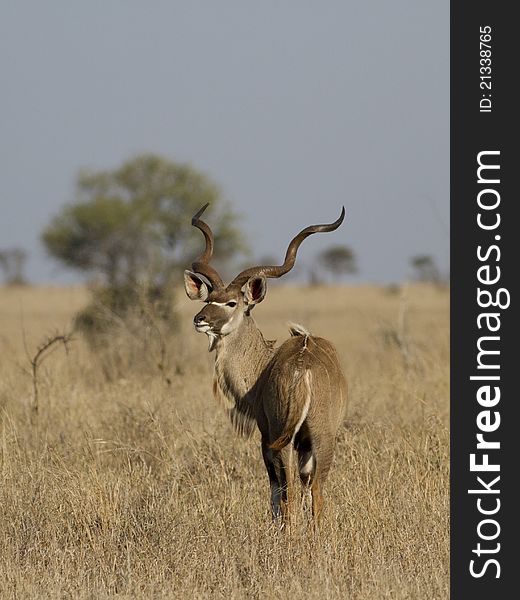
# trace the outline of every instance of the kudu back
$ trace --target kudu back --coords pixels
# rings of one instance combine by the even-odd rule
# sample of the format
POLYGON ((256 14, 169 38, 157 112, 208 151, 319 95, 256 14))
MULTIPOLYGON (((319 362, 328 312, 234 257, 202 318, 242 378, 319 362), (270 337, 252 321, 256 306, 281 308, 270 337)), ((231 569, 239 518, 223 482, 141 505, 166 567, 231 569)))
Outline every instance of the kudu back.
POLYGON ((346 383, 335 348, 329 341, 311 334, 300 325, 290 324, 291 337, 278 347, 264 338, 251 316, 252 309, 264 299, 267 290, 266 279, 281 277, 293 267, 298 248, 305 238, 314 233, 335 231, 344 219, 344 208, 338 220, 330 224, 313 225, 303 229, 290 243, 282 266, 258 266, 243 270, 227 287, 209 262, 213 253, 213 235, 210 228, 200 217, 208 205, 204 205, 192 219, 192 224, 204 233, 206 247, 203 253, 184 274, 186 293, 190 299, 203 301, 205 305, 194 318, 195 330, 208 335, 209 351, 216 352, 213 388, 214 395, 227 409, 232 423, 238 432, 249 435, 257 425, 261 434, 263 458, 270 481, 272 516, 283 524, 287 516, 292 480, 291 466, 293 448, 296 452, 299 476, 305 490, 310 490, 314 523, 318 523, 323 503, 322 488, 331 466, 337 432, 344 418, 347 399, 346 383))

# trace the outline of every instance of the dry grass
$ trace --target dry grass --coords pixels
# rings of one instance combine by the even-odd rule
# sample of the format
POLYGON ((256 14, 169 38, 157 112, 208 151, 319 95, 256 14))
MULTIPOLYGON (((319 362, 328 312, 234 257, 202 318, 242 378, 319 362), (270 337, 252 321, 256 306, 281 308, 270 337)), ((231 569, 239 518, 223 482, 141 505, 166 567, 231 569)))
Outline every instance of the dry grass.
POLYGON ((0 289, 0 598, 262 598, 439 599, 448 597, 448 477, 448 293, 425 287, 410 288, 405 306, 400 296, 375 287, 300 290, 273 286, 265 303, 254 312, 267 338, 286 338, 286 320, 300 321, 313 331, 332 340, 339 349, 350 384, 350 403, 347 422, 340 432, 334 466, 326 487, 326 515, 321 535, 315 539, 299 519, 288 533, 278 533, 270 523, 267 480, 256 437, 248 441, 237 438, 211 396, 212 355, 207 354, 205 337, 196 335, 190 326, 195 307, 178 294, 185 335, 168 343, 170 384, 158 373, 131 375, 108 383, 80 339, 73 342, 68 356, 59 345, 39 368, 39 414, 31 413, 32 383, 23 341, 31 355, 47 334, 68 329, 73 313, 85 304, 87 294, 81 289, 0 289))

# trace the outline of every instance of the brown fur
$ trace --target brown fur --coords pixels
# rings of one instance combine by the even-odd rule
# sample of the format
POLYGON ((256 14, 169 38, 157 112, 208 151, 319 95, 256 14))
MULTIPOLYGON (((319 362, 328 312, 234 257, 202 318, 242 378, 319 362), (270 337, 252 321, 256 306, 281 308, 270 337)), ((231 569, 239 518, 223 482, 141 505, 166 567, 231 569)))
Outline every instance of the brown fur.
MULTIPOLYGON (((327 340, 307 334, 296 333, 277 348, 266 342, 251 316, 245 316, 239 328, 218 340, 216 347, 215 375, 213 389, 218 400, 232 403, 228 411, 233 424, 240 433, 251 434, 256 422, 262 436, 263 444, 274 453, 278 464, 277 472, 288 470, 287 459, 279 458, 281 451, 293 441, 293 445, 311 448, 315 463, 315 473, 307 479, 315 498, 315 518, 321 511, 321 489, 331 465, 336 434, 343 419, 346 406, 346 384, 335 349, 327 340), (309 402, 307 415, 296 432, 297 426, 301 419, 309 393, 309 402)), ((279 477, 285 481, 288 473, 284 473, 279 477)))
POLYGON ((297 451, 300 478, 303 484, 310 487, 313 501, 313 516, 318 520, 322 504, 321 489, 331 465, 337 431, 343 418, 346 406, 346 384, 335 349, 327 340, 312 336, 300 325, 290 325, 291 337, 278 348, 265 340, 251 317, 251 310, 265 298, 268 278, 278 278, 292 269, 299 245, 311 234, 335 231, 341 224, 346 213, 343 207, 340 217, 333 223, 308 226, 292 239, 288 247, 283 265, 254 267, 244 270, 227 287, 209 262, 213 253, 213 235, 208 225, 199 219, 206 205, 193 216, 192 224, 204 233, 206 244, 204 252, 192 265, 193 271, 184 271, 186 293, 190 299, 203 301, 207 305, 193 318, 197 331, 208 334, 209 351, 216 350, 215 372, 213 390, 216 397, 226 405, 233 425, 240 433, 251 434, 256 422, 262 437, 262 452, 271 487, 271 505, 274 519, 287 515, 291 469, 291 445, 297 451))

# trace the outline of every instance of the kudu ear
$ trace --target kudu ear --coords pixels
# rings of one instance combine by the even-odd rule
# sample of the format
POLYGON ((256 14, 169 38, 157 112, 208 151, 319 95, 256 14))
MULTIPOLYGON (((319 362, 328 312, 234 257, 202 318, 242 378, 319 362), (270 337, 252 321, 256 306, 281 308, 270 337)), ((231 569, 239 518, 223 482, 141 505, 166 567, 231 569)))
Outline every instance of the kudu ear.
POLYGON ((186 293, 191 300, 200 300, 205 301, 208 297, 212 289, 210 282, 202 275, 186 270, 184 272, 184 280, 186 293))
POLYGON ((244 295, 244 300, 247 305, 252 306, 259 303, 264 299, 267 289, 267 285, 266 278, 262 276, 258 277, 250 277, 241 289, 244 295))

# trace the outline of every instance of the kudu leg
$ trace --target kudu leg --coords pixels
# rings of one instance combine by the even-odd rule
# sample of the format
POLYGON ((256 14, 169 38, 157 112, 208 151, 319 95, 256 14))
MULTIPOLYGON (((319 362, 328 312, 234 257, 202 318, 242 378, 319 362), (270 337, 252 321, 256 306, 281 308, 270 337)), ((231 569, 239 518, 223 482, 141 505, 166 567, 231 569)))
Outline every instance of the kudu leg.
POLYGON ((297 436, 296 442, 297 462, 298 472, 301 483, 301 507, 304 513, 310 511, 312 505, 311 488, 315 473, 315 462, 310 439, 302 436, 297 436))
POLYGON ((315 529, 319 521, 323 506, 322 485, 324 468, 328 470, 327 464, 323 464, 320 449, 320 440, 318 437, 314 438, 311 431, 305 422, 296 438, 295 443, 298 455, 298 470, 302 486, 303 498, 303 504, 306 513, 309 510, 315 529))
POLYGON ((312 507, 312 511, 313 523, 316 530, 319 526, 321 517, 323 509, 323 498, 321 480, 316 478, 313 482, 311 486, 312 507))
POLYGON ((271 511, 273 520, 279 522, 282 526, 285 521, 288 510, 288 485, 286 471, 281 451, 275 451, 269 448, 267 440, 262 440, 262 454, 267 471, 270 483, 271 497, 271 511))
POLYGON ((309 489, 312 483, 315 473, 315 462, 310 439, 302 439, 297 440, 298 470, 301 482, 305 489, 309 489))
POLYGON ((318 530, 323 510, 324 499, 323 498, 323 486, 331 466, 334 447, 334 443, 329 441, 316 440, 315 446, 313 450, 313 457, 315 470, 311 485, 312 511, 313 522, 315 530, 318 530))

